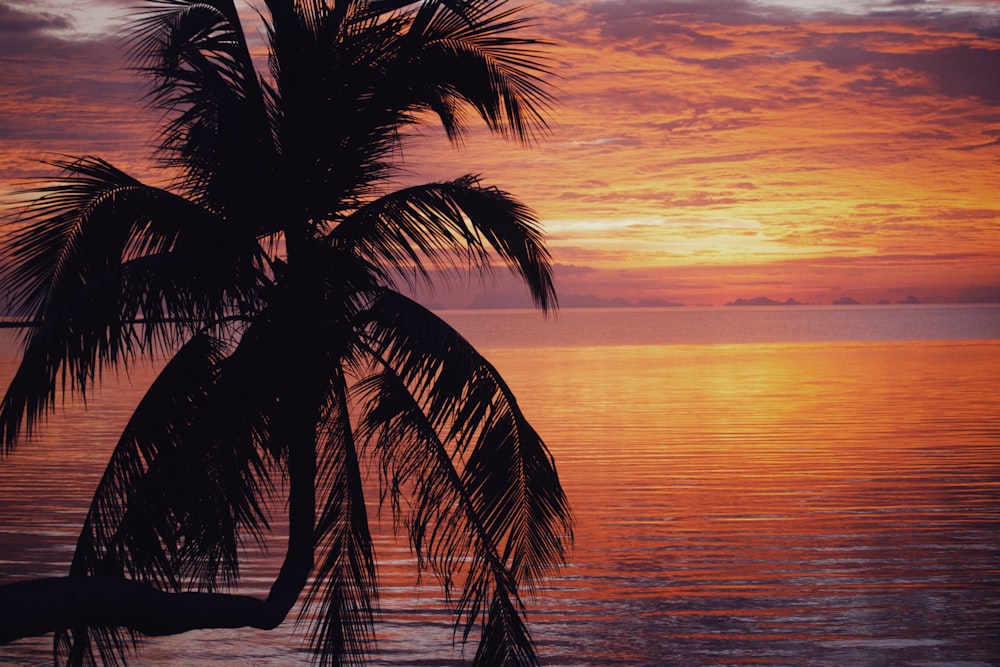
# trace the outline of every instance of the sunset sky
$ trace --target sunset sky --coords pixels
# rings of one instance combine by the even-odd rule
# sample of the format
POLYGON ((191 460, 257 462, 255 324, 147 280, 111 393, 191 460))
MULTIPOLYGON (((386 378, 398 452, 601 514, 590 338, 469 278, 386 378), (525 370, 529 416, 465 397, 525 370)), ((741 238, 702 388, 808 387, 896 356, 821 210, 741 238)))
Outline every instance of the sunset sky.
MULTIPOLYGON (((552 41, 555 97, 550 135, 530 149, 506 145, 478 131, 458 150, 429 128, 404 153, 414 179, 433 180, 474 173, 522 198, 536 210, 548 233, 562 304, 575 305, 584 296, 720 305, 733 299, 761 296, 826 304, 845 295, 863 302, 901 301, 911 294, 924 301, 1000 300, 1000 0, 935 2, 915 0, 852 2, 709 0, 534 2, 535 34, 552 41)), ((142 107, 142 82, 126 70, 120 39, 122 19, 135 1, 0 0, 0 194, 8 195, 18 182, 41 171, 37 160, 61 154, 98 154, 155 184, 158 178, 149 156, 157 118, 142 107)), ((439 295, 439 302, 461 306, 471 295, 439 295)), ((510 304, 502 281, 491 304, 510 304)))

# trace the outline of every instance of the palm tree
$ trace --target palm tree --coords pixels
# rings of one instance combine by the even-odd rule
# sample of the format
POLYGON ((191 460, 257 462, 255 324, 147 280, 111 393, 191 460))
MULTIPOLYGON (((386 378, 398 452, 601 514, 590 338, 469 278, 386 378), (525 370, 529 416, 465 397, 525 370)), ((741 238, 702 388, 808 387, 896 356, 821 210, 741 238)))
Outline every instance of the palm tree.
POLYGON ((76 547, 69 575, 0 586, 0 642, 55 631, 58 659, 73 665, 123 664, 142 637, 221 627, 275 628, 305 591, 303 615, 313 620, 310 644, 320 665, 360 664, 373 648, 378 585, 362 480, 365 469, 378 470, 380 497, 406 534, 419 563, 440 579, 463 642, 478 632, 476 665, 524 665, 538 662, 525 619, 525 600, 564 558, 571 535, 569 512, 551 457, 494 367, 446 323, 403 293, 441 273, 508 268, 520 276, 543 312, 556 306, 549 258, 534 214, 512 196, 471 176, 393 190, 405 129, 436 118, 452 141, 459 141, 476 115, 495 133, 527 144, 543 131, 550 100, 538 41, 519 36, 527 20, 501 0, 265 0, 269 70, 260 72, 232 0, 154 0, 138 18, 132 46, 137 68, 152 80, 151 100, 166 112, 158 155, 172 185, 152 188, 95 156, 55 161, 61 176, 38 187, 33 204, 7 225, 2 286, 26 330, 23 358, 0 406, 0 446, 6 455, 54 409, 57 391, 87 392, 107 368, 126 368, 165 353, 169 357, 127 423, 96 492, 76 547), (269 530, 268 498, 284 498, 289 532, 284 560, 265 600, 233 593, 244 543, 264 543, 269 530))

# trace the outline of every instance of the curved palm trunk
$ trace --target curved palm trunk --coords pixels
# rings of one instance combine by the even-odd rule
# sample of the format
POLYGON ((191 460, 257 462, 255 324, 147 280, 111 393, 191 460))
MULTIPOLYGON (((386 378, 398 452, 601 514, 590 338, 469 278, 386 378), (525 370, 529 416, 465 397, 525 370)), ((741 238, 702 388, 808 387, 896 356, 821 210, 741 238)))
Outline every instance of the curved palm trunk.
POLYGON ((20 638, 45 634, 71 627, 92 626, 111 626, 127 628, 146 635, 165 635, 182 633, 192 629, 250 627, 270 629, 278 624, 273 620, 282 614, 274 603, 249 596, 211 593, 167 593, 144 583, 115 577, 67 577, 30 580, 0 586, 0 644, 5 644, 20 638))
MULTIPOLYGON (((271 588, 266 602, 275 615, 274 627, 283 620, 305 586, 314 563, 316 501, 315 496, 316 464, 316 425, 319 419, 319 407, 316 396, 307 382, 308 368, 300 364, 309 361, 303 354, 293 352, 291 356, 300 362, 292 364, 286 369, 286 385, 281 395, 285 406, 282 416, 287 422, 286 426, 289 437, 287 448, 287 471, 289 482, 288 506, 289 534, 285 559, 277 577, 271 588), (295 368, 303 372, 296 375, 295 368)), ((294 347, 295 341, 285 339, 294 347)))
POLYGON ((305 586, 314 564, 316 507, 316 438, 327 391, 326 377, 322 372, 322 351, 317 339, 322 327, 318 316, 321 309, 322 295, 315 274, 303 269, 309 255, 304 236, 286 231, 285 235, 288 261, 283 308, 277 308, 275 314, 281 367, 277 374, 282 383, 279 393, 280 404, 277 428, 272 428, 272 434, 284 434, 289 485, 288 506, 289 532, 286 556, 278 576, 270 590, 266 603, 281 615, 275 625, 283 620, 305 586))

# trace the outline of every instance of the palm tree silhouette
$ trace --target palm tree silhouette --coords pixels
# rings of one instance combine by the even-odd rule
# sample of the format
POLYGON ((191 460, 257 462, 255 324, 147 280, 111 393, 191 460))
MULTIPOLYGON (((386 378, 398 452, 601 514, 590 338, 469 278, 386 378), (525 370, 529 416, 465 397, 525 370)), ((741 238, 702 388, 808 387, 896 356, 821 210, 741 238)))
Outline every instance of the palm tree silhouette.
POLYGON ((310 642, 320 665, 359 664, 373 648, 378 588, 362 480, 367 465, 378 471, 380 495, 406 533, 420 565, 438 576, 454 612, 455 630, 465 642, 478 630, 475 665, 536 665, 536 653, 526 625, 524 601, 563 559, 572 534, 569 510, 550 455, 494 367, 451 327, 402 292, 442 272, 510 269, 520 276, 543 312, 556 306, 549 258, 534 214, 511 195, 470 176, 392 191, 405 129, 434 118, 458 142, 476 115, 495 133, 529 144, 545 127, 547 67, 518 10, 496 0, 264 0, 269 72, 256 63, 232 0, 153 0, 138 18, 132 44, 137 69, 150 77, 152 102, 166 113, 158 155, 174 182, 164 189, 144 184, 96 156, 54 161, 62 175, 36 188, 34 203, 7 227, 2 285, 26 330, 24 354, 0 407, 0 440, 7 455, 52 410, 61 387, 85 394, 104 371, 168 353, 168 358, 124 429, 86 517, 68 576, 0 586, 0 642, 55 630, 58 659, 73 665, 124 663, 143 635, 174 634, 197 628, 278 626, 305 590, 303 614, 314 620, 310 642), (288 540, 283 563, 265 600, 229 592, 238 579, 241 544, 268 535, 267 498, 287 492, 288 540))

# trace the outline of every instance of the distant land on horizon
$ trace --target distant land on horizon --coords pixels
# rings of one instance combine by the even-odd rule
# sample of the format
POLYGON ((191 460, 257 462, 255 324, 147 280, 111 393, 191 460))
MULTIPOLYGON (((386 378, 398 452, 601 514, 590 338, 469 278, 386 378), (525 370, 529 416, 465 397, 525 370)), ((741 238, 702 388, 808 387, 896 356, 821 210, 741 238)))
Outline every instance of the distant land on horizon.
MULTIPOLYGON (((953 300, 934 298, 921 299, 911 294, 898 301, 883 299, 866 302, 846 295, 827 301, 802 301, 789 297, 782 301, 766 296, 759 296, 750 298, 740 297, 724 303, 723 306, 805 306, 828 305, 840 306, 863 305, 891 305, 1000 303, 1000 288, 995 295, 990 294, 964 295, 970 297, 953 300)), ((558 297, 559 308, 643 308, 716 307, 711 303, 690 304, 661 299, 630 300, 623 297, 603 297, 592 294, 569 293, 558 297)), ((529 298, 522 294, 504 293, 500 294, 483 293, 468 301, 455 301, 443 302, 435 300, 423 302, 433 310, 517 309, 533 307, 529 298)))
MULTIPOLYGON (((1000 287, 980 289, 961 294, 959 299, 921 299, 911 294, 898 302, 884 299, 868 302, 861 301, 849 296, 844 296, 828 301, 800 301, 790 296, 783 301, 766 296, 748 298, 740 297, 722 304, 728 307, 765 306, 794 306, 913 305, 922 304, 931 305, 954 304, 1000 304, 1000 287)), ((622 297, 603 297, 592 294, 569 293, 558 297, 559 309, 587 308, 711 308, 717 305, 710 303, 687 304, 664 299, 642 299, 633 301, 622 297)), ((432 310, 484 310, 529 309, 534 307, 529 297, 521 293, 503 292, 499 294, 484 292, 471 299, 448 299, 444 301, 430 298, 416 299, 432 310)), ((24 328, 24 323, 15 321, 4 306, 0 304, 0 328, 24 328)))
MULTIPOLYGON (((557 279, 558 308, 713 307, 736 306, 833 305, 860 305, 974 303, 1000 303, 1000 284, 972 286, 950 293, 937 293, 910 288, 848 290, 844 287, 829 287, 823 292, 802 288, 769 294, 764 290, 741 294, 734 288, 728 296, 724 287, 703 293, 671 294, 668 288, 651 287, 644 293, 619 291, 609 288, 581 290, 559 288, 563 283, 557 279)), ((418 288, 406 292, 408 296, 435 310, 500 309, 533 308, 532 300, 524 288, 505 275, 499 274, 484 283, 463 283, 443 278, 436 289, 418 288)))
MULTIPOLYGON (((815 304, 811 303, 804 303, 790 297, 783 301, 778 301, 765 296, 761 296, 750 299, 738 298, 733 301, 727 302, 725 306, 786 306, 809 305, 827 305, 822 303, 815 304)), ((829 305, 867 305, 863 302, 848 296, 843 296, 833 300, 829 305)), ((913 305, 925 303, 913 295, 908 295, 905 299, 895 302, 899 305, 913 305)), ((893 305, 889 300, 881 299, 871 305, 893 305)))
MULTIPOLYGON (((744 298, 738 298, 725 304, 727 306, 787 306, 810 305, 827 305, 822 303, 815 304, 811 303, 804 303, 790 297, 783 301, 778 301, 766 296, 761 296, 748 299, 744 298)), ((832 301, 829 305, 865 305, 865 303, 848 296, 843 296, 832 301)), ((919 304, 923 302, 913 295, 909 295, 903 300, 897 302, 898 304, 905 305, 919 304)), ((889 305, 893 302, 883 299, 876 302, 874 305, 889 305)))
POLYGON ((784 301, 778 301, 765 296, 760 296, 748 299, 744 298, 738 298, 725 304, 727 306, 773 306, 796 305, 805 305, 800 302, 790 297, 784 301))

